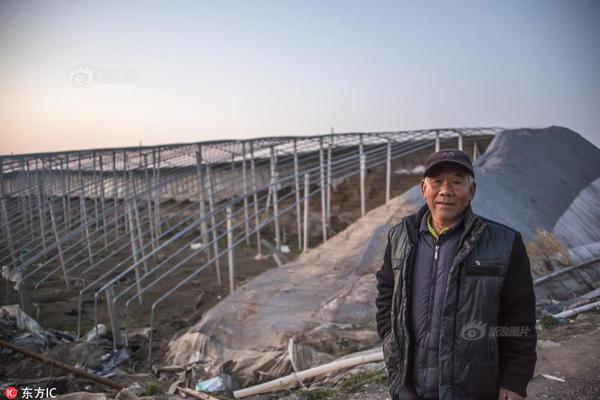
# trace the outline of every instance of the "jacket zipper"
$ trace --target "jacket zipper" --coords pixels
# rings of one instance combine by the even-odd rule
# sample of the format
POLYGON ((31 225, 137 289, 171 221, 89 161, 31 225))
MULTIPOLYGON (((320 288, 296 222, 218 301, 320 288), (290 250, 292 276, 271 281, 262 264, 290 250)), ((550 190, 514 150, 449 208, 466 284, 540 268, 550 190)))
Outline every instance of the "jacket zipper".
POLYGON ((424 342, 425 346, 422 359, 423 365, 424 376, 423 377, 423 383, 425 381, 427 370, 428 341, 430 336, 430 331, 433 309, 433 304, 435 297, 435 291, 436 285, 438 264, 439 246, 439 239, 436 239, 436 243, 434 249, 434 262, 431 281, 430 292, 428 307, 428 313, 426 323, 426 334, 424 342))

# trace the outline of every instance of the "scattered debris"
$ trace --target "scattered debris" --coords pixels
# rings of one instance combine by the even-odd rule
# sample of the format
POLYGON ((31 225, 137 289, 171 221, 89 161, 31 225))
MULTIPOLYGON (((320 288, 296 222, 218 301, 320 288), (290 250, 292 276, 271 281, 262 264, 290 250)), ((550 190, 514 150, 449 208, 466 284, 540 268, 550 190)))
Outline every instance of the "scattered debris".
POLYGON ((552 273, 534 280, 534 287, 536 292, 537 302, 537 311, 538 315, 548 314, 559 315, 560 318, 562 312, 587 304, 600 297, 600 258, 596 258, 584 262, 580 264, 558 270, 552 273))
POLYGON ((170 366, 163 366, 155 368, 153 368, 155 375, 157 376, 164 372, 169 373, 175 373, 180 372, 185 370, 184 366, 178 365, 172 365, 170 366))
POLYGON ((552 375, 546 374, 541 374, 539 375, 547 379, 559 382, 565 382, 565 379, 557 377, 552 375))
POLYGON ((179 387, 178 386, 178 390, 185 394, 201 400, 220 400, 216 398, 207 394, 202 393, 191 389, 179 387))
POLYGON ((46 364, 63 369, 77 376, 88 379, 114 389, 120 390, 122 387, 114 382, 101 377, 96 376, 83 370, 61 362, 16 346, 4 341, 0 339, 0 346, 5 347, 9 349, 23 354, 31 358, 33 358, 46 364))
POLYGON ((100 364, 91 371, 97 375, 104 376, 108 374, 119 365, 130 357, 125 347, 117 350, 113 350, 101 357, 100 364))
POLYGON ((6 339, 16 346, 36 353, 40 353, 61 343, 74 341, 76 338, 74 334, 69 332, 54 330, 43 330, 38 322, 22 311, 18 305, 9 305, 0 308, 0 321, 2 321, 2 337, 6 339))
POLYGON ((99 338, 104 337, 107 333, 107 329, 105 325, 101 323, 100 323, 90 330, 84 337, 86 342, 92 342, 96 340, 96 338, 99 338))
POLYGON ((225 386, 220 376, 217 376, 204 381, 198 382, 195 387, 195 390, 209 393, 213 393, 223 391, 225 390, 225 386))
POLYGON ((239 389, 239 385, 231 375, 225 374, 223 373, 211 378, 197 383, 194 390, 209 393, 215 393, 227 390, 231 390, 231 391, 239 389))
POLYGON ((32 333, 40 333, 42 330, 41 326, 32 318, 20 309, 19 305, 8 305, 0 307, 0 319, 13 319, 16 323, 16 327, 20 330, 26 331, 32 333))

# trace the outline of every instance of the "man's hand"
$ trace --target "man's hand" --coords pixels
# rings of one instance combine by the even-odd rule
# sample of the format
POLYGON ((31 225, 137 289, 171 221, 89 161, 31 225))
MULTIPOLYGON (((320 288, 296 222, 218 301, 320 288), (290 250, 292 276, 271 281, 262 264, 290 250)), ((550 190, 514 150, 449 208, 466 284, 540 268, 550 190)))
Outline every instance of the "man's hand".
POLYGON ((525 398, 520 395, 516 393, 503 388, 500 388, 498 400, 522 400, 525 398))

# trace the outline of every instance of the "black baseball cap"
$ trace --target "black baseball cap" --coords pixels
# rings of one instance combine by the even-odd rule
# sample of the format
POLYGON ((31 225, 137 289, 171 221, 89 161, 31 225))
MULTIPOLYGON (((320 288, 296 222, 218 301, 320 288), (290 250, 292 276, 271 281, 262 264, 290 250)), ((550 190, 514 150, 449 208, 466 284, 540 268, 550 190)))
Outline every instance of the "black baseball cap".
POLYGON ((434 153, 429 156, 426 162, 426 168, 423 174, 423 178, 427 176, 434 170, 434 168, 442 164, 453 164, 458 165, 465 169, 474 177, 474 172, 471 160, 468 154, 458 149, 445 149, 434 153))

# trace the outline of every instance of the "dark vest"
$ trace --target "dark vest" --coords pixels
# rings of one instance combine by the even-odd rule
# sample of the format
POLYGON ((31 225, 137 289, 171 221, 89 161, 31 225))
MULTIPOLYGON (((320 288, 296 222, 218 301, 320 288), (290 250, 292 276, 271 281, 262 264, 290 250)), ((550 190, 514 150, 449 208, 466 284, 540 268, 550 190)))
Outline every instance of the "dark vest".
POLYGON ((412 266, 411 275, 409 310, 410 319, 409 332, 413 341, 413 364, 409 367, 411 382, 419 396, 429 398, 438 397, 438 363, 441 312, 448 274, 458 250, 463 225, 464 217, 454 226, 436 239, 429 231, 427 221, 428 213, 423 214, 420 224, 414 262, 412 266))

